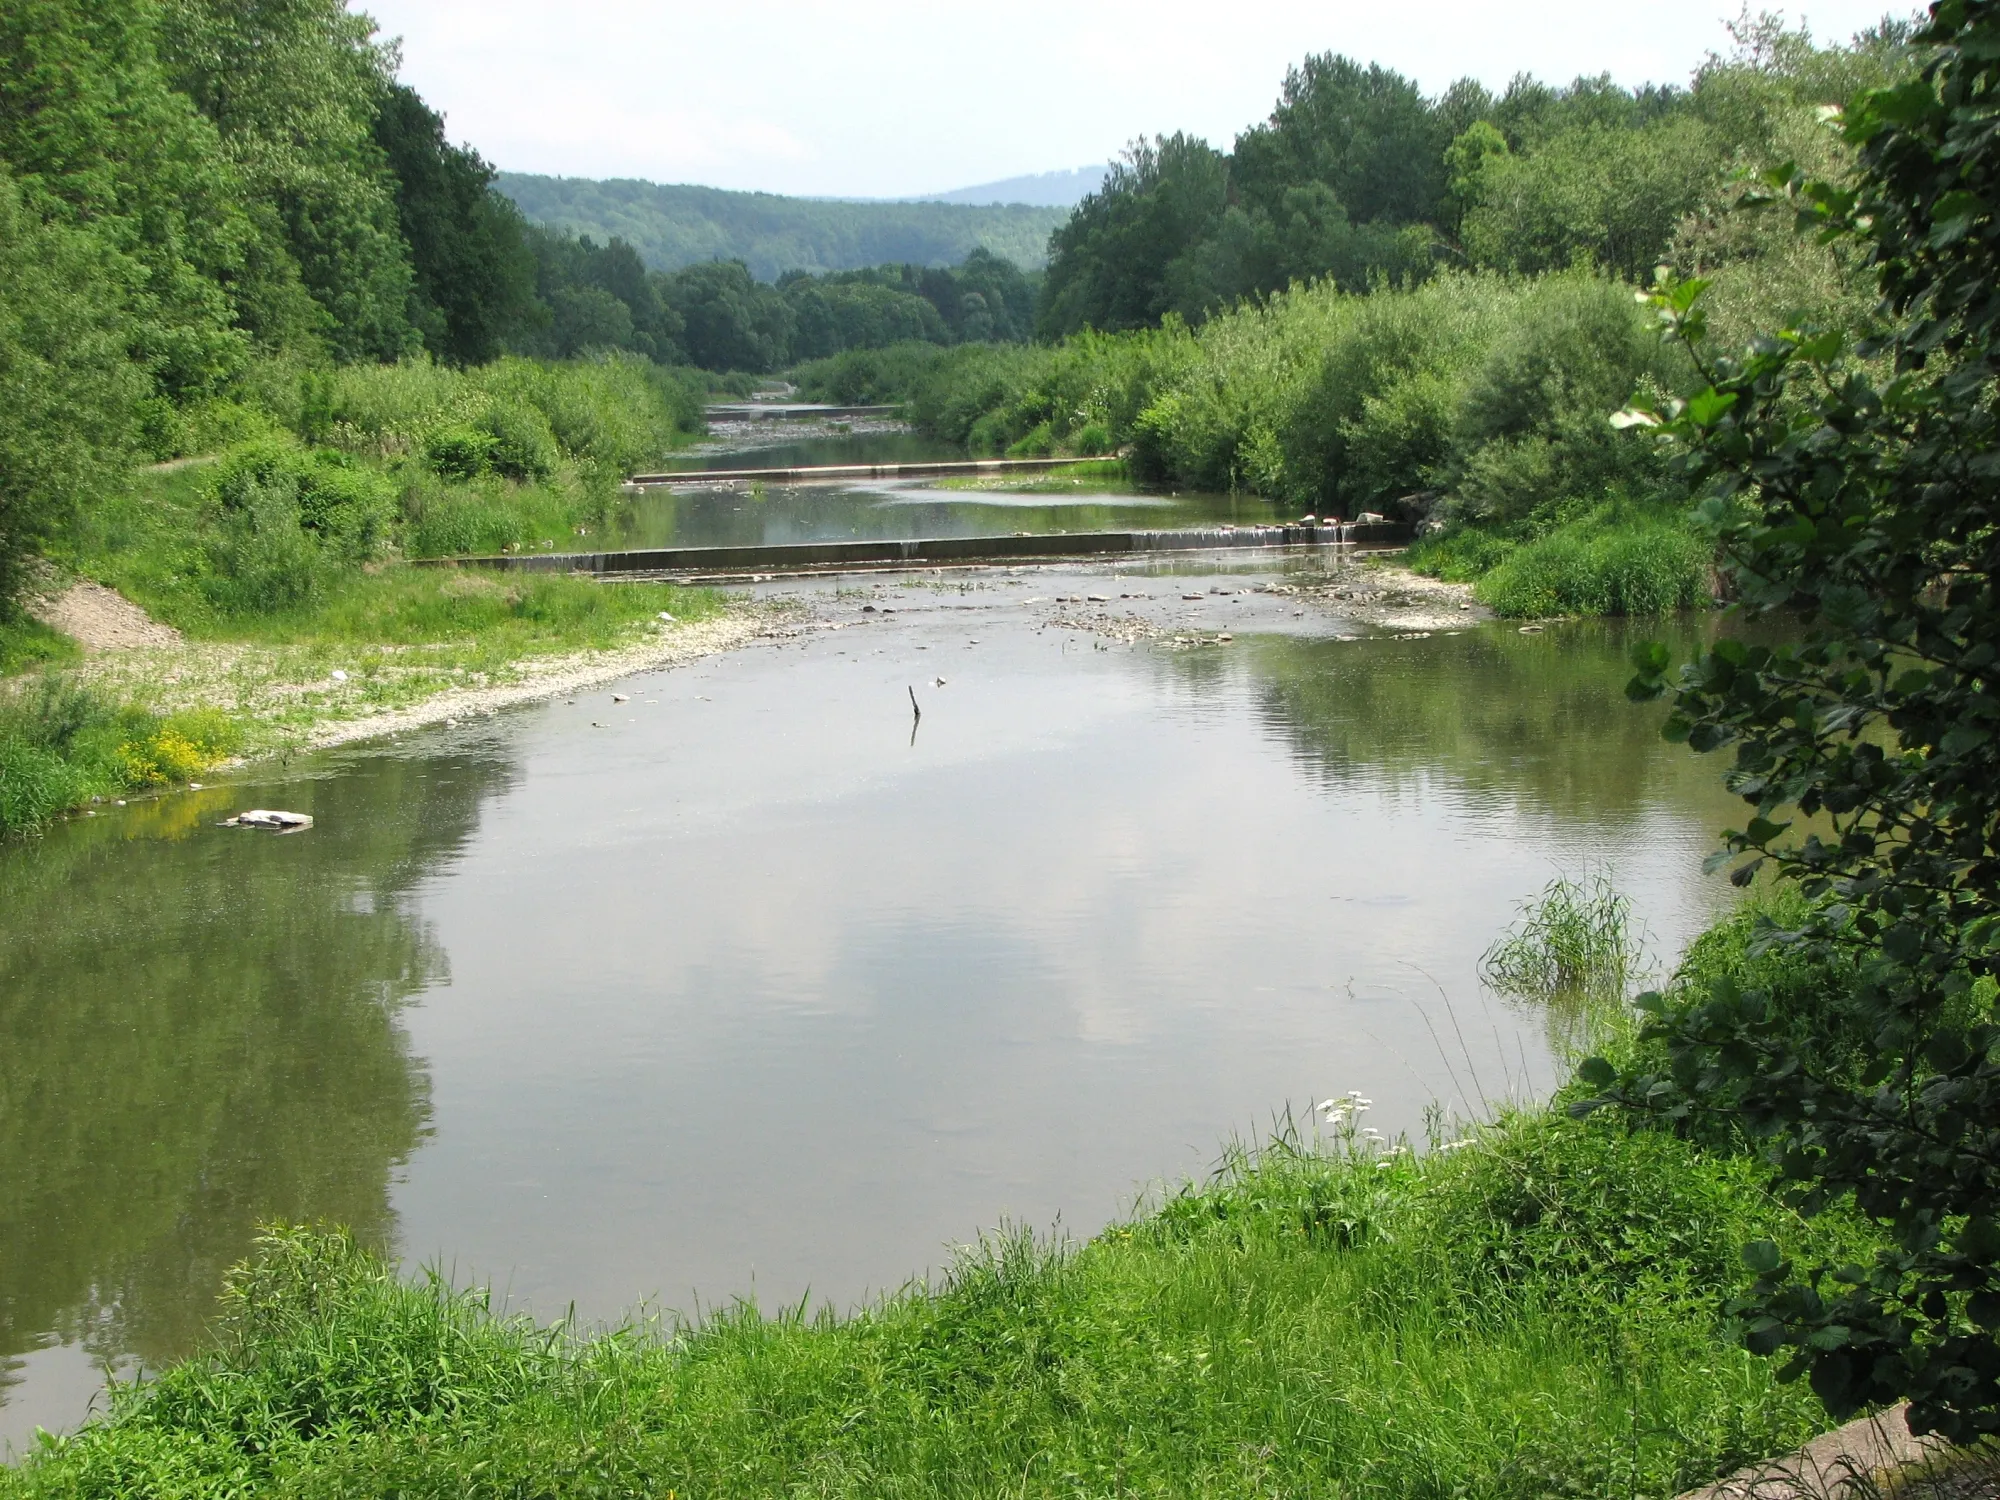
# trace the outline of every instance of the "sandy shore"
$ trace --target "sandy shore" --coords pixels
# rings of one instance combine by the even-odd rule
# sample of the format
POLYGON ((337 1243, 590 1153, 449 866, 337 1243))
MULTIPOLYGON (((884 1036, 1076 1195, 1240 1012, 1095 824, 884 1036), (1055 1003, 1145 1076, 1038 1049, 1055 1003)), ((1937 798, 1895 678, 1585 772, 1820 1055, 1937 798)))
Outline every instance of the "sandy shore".
POLYGON ((721 617, 677 626, 647 641, 619 649, 521 663, 524 675, 506 684, 447 689, 417 703, 360 717, 325 721, 309 731, 301 747, 317 749, 393 735, 421 727, 486 714, 508 706, 560 696, 640 672, 677 666, 762 640, 790 637, 793 628, 764 610, 737 609, 721 617))

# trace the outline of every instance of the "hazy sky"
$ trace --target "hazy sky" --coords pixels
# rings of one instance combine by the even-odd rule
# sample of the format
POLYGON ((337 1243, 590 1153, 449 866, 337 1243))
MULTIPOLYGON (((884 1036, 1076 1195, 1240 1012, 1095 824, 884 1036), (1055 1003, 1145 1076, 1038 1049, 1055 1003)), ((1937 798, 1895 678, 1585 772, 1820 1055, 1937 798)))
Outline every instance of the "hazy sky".
MULTIPOLYGON (((404 43, 404 77, 448 117, 448 130, 506 169, 584 176, 624 176, 801 194, 898 196, 1106 160, 1133 136, 1186 128, 1225 147, 1237 130, 1269 113, 1286 66, 1309 52, 1332 50, 1395 67, 1433 91, 1468 73, 1497 88, 1521 70, 1554 80, 1609 70, 1620 82, 1683 81, 1707 50, 1725 47, 1730 0, 1663 7, 1618 0, 1316 0, 1017 0, 993 6, 922 0, 736 0, 357 0, 404 43)), ((1844 38, 1882 15, 1882 0, 1814 0, 1789 8, 1820 36, 1844 38)))

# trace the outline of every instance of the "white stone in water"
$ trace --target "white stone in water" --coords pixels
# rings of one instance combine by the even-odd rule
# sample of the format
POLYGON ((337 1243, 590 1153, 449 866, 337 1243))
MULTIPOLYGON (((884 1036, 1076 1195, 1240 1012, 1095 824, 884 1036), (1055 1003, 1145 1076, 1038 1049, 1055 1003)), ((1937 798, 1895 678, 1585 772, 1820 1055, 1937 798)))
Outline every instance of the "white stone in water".
POLYGON ((314 822, 310 815, 281 810, 253 809, 226 820, 219 826, 263 829, 277 831, 298 831, 312 827, 314 822))
POLYGON ((629 695, 623 694, 612 694, 612 701, 615 703, 624 703, 629 701, 629 695))

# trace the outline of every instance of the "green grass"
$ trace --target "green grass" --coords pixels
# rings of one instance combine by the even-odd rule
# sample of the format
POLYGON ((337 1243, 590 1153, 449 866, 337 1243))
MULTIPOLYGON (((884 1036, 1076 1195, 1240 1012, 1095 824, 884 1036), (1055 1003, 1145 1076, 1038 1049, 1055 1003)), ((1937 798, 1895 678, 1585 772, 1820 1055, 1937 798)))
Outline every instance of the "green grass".
POLYGON ((0 613, 0 680, 40 667, 73 661, 80 655, 79 648, 68 637, 25 615, 0 613))
POLYGON ((645 1324, 598 1336, 494 1316, 485 1297, 430 1278, 410 1284, 340 1235, 282 1230, 232 1279, 219 1348, 120 1391, 108 1418, 46 1445, 0 1482, 0 1495, 285 1495, 1103 1495, 1666 1496, 1803 1439, 1826 1420, 1810 1393, 1731 1345, 1713 1321, 1718 1290, 1740 1279, 1734 1246, 1762 1234, 1792 1245, 1816 1233, 1764 1197, 1744 1161, 1708 1158, 1670 1137, 1539 1112, 1510 1117, 1457 1149, 1384 1154, 1351 1127, 1232 1155, 1215 1178, 1076 1248, 1004 1232, 964 1255, 937 1289, 912 1288, 852 1317, 733 1307, 699 1325, 645 1324))
POLYGON ((633 628, 651 622, 664 610, 683 622, 712 616, 724 606, 718 592, 664 583, 605 584, 567 574, 490 571, 482 568, 402 566, 341 578, 308 606, 230 622, 229 638, 271 645, 430 646, 471 648, 492 663, 524 655, 607 649, 629 643, 633 628))
POLYGON ((1708 604, 1713 590, 1713 545, 1690 528, 1685 516, 1671 509, 1610 504, 1527 540, 1464 525, 1413 544, 1407 559, 1414 570, 1458 582, 1474 581, 1476 596, 1503 617, 1544 618, 1565 615, 1655 615, 1708 604))

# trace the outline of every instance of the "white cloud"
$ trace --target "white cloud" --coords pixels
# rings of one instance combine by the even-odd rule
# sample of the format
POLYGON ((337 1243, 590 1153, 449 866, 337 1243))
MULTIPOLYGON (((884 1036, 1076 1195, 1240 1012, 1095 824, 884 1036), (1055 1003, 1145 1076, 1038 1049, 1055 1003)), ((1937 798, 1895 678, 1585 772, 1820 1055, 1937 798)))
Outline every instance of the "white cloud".
MULTIPOLYGON (((623 175, 793 193, 891 196, 1107 159, 1134 135, 1186 128, 1222 144, 1270 109, 1285 68, 1309 52, 1335 50, 1400 69, 1434 91, 1467 74, 1498 88, 1522 70, 1555 80, 1607 70, 1622 82, 1683 81, 1705 52, 1724 44, 1720 2, 1713 25, 1663 24, 1657 12, 1595 0, 1548 0, 1536 8, 1447 0, 1424 7, 1337 0, 1249 0, 1227 7, 1176 0, 1020 0, 1001 11, 894 0, 863 6, 804 0, 721 7, 682 0, 577 0, 560 7, 530 0, 373 0, 385 34, 404 37, 405 78, 448 116, 451 132, 506 168, 587 176, 623 175)), ((1882 0, 1823 0, 1802 8, 1818 35, 1842 37, 1880 17, 1882 0)))

